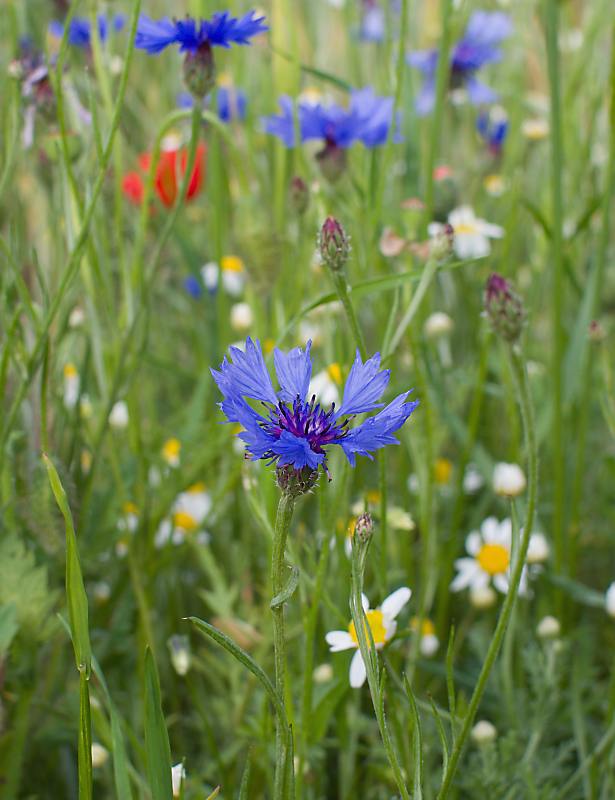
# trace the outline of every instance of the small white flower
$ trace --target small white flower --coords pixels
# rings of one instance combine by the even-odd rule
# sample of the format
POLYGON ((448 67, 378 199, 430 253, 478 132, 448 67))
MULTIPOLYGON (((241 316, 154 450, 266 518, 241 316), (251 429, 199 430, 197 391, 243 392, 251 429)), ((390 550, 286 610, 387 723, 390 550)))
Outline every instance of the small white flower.
POLYGON ((470 735, 474 742, 480 745, 492 742, 497 738, 497 730, 493 724, 486 720, 480 720, 473 727, 470 735))
POLYGON ((539 141, 546 138, 549 134, 549 124, 546 119, 541 118, 525 119, 521 126, 521 132, 524 137, 531 141, 539 141))
POLYGON ((308 396, 316 395, 319 399, 321 406, 328 407, 333 403, 339 406, 340 398, 340 387, 342 379, 341 370, 339 364, 334 362, 325 369, 315 374, 310 381, 308 396))
POLYGON ((615 618, 615 582, 611 583, 606 592, 605 599, 605 608, 608 615, 615 618))
POLYGON ((230 311, 230 323, 232 328, 238 332, 244 332, 249 330, 253 324, 254 320, 254 315, 252 309, 248 303, 244 302, 233 304, 230 311))
POLYGON ((119 430, 126 428, 129 421, 129 414, 127 404, 123 401, 117 401, 112 408, 109 417, 109 423, 112 428, 119 430))
POLYGON ((191 665, 191 656, 190 645, 188 637, 184 635, 172 635, 167 642, 170 654, 171 662, 177 674, 183 677, 188 673, 191 665))
POLYGON ((186 771, 181 762, 172 767, 171 771, 172 787, 173 797, 180 797, 181 787, 186 778, 186 771))
POLYGON ((334 671, 332 665, 328 663, 323 663, 316 667, 313 672, 313 679, 315 683, 320 684, 329 683, 327 682, 331 681, 334 675, 334 671))
POLYGON ((484 483, 482 475, 475 464, 469 463, 466 468, 463 480, 463 489, 466 494, 472 494, 478 491, 483 487, 484 483))
POLYGON ((110 597, 111 593, 111 588, 108 583, 104 581, 100 581, 93 584, 92 588, 92 592, 94 597, 96 601, 102 604, 108 601, 110 597))
POLYGON ((221 271, 222 285, 226 293, 233 297, 239 297, 243 291, 245 283, 245 277, 246 275, 243 262, 238 256, 228 255, 222 258, 220 263, 221 271))
POLYGON ((505 462, 495 464, 493 475, 493 488, 495 493, 501 496, 511 498, 519 496, 526 489, 526 480, 524 472, 519 465, 505 462))
POLYGON ((219 265, 215 262, 208 262, 202 266, 200 270, 204 286, 210 293, 214 293, 217 289, 219 276, 219 265))
POLYGON ((63 373, 64 375, 64 394, 63 398, 65 407, 69 410, 75 408, 79 400, 80 388, 80 378, 76 367, 71 363, 67 363, 64 367, 63 373))
MULTIPOLYGON (((505 230, 499 226, 491 224, 482 219, 477 218, 472 208, 466 205, 455 209, 448 215, 448 223, 453 227, 454 235, 453 249, 458 258, 463 260, 480 258, 488 256, 491 251, 490 238, 502 238, 505 230)), ((430 223, 428 230, 430 236, 442 235, 445 227, 440 223, 430 223)))
POLYGON ((162 520, 154 539, 156 547, 161 548, 170 541, 177 546, 185 541, 186 535, 197 534, 211 509, 211 497, 203 483, 197 483, 184 492, 180 493, 174 503, 169 517, 162 520))
POLYGON ((526 562, 531 565, 543 564, 548 558, 550 553, 550 549, 548 541, 546 537, 543 533, 538 532, 531 534, 526 558, 526 562))
POLYGON ((109 752, 104 746, 97 742, 92 742, 91 749, 92 767, 96 769, 102 767, 108 760, 109 756, 109 752))
POLYGON ((78 306, 74 307, 69 316, 69 326, 74 329, 81 327, 85 319, 85 315, 83 309, 78 306))
MULTIPOLYGON (((483 521, 480 532, 474 531, 466 537, 466 549, 470 557, 458 558, 455 563, 458 573, 451 584, 451 591, 456 592, 469 588, 476 591, 492 585, 501 593, 507 593, 509 586, 512 531, 512 524, 509 518, 499 521, 492 516, 483 521)), ((524 565, 519 588, 519 595, 527 594, 527 571, 524 565)))
POLYGON ((559 622, 555 617, 548 615, 541 619, 536 630, 538 637, 542 639, 552 639, 558 637, 561 631, 561 627, 559 622))
POLYGON ((176 438, 169 438, 164 444, 162 450, 162 456, 165 461, 170 467, 175 468, 180 466, 181 442, 176 438))
MULTIPOLYGON (((411 591, 407 586, 398 589, 386 598, 380 607, 373 610, 369 608, 369 600, 364 594, 362 598, 363 607, 376 649, 380 650, 395 634, 397 627, 396 617, 411 598, 411 591)), ((360 652, 354 624, 351 620, 347 631, 338 630, 329 632, 325 637, 331 652, 338 652, 350 649, 357 649, 350 663, 349 679, 351 687, 358 688, 364 684, 367 675, 365 666, 360 652)))
POLYGON ((429 338, 436 339, 442 336, 446 336, 452 332, 454 325, 452 318, 444 312, 435 312, 429 316, 425 322, 424 327, 425 335, 429 338))
POLYGON ((473 607, 479 610, 485 610, 494 606, 497 600, 497 594, 493 588, 489 585, 485 586, 470 586, 470 602, 473 607))
POLYGON ((418 617, 413 617, 409 625, 413 631, 418 631, 420 635, 419 648, 420 652, 424 657, 429 658, 435 655, 439 647, 439 640, 435 632, 435 627, 432 621, 426 618, 420 624, 418 617))

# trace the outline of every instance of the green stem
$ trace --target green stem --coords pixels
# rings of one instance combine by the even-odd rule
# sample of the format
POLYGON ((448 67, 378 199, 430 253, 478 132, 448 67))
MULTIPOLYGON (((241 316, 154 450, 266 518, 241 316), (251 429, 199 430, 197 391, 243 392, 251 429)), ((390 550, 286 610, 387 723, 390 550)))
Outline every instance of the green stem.
POLYGON ((460 731, 454 745, 438 796, 438 800, 442 800, 448 795, 457 766, 476 714, 515 605, 528 548, 533 524, 536 502, 538 467, 537 445, 534 418, 525 363, 514 345, 510 350, 511 363, 515 379, 524 431, 524 435, 528 461, 528 500, 525 523, 518 554, 513 567, 509 588, 482 668, 472 696, 460 731))
POLYGON ((334 287, 339 299, 342 304, 351 328, 356 345, 359 350, 362 359, 365 360, 367 356, 367 351, 362 331, 361 331, 355 311, 348 292, 348 287, 345 274, 343 270, 330 270, 330 273, 334 287))
POLYGON ((559 0, 546 0, 546 44, 550 91, 551 115, 551 150, 552 240, 553 283, 552 324, 553 346, 551 372, 553 400, 552 440, 553 444, 554 508, 553 512, 554 566, 556 572, 561 572, 564 566, 566 546, 564 532, 565 477, 562 390, 563 351, 564 347, 562 324, 563 286, 564 267, 562 241, 563 208, 562 187, 563 156, 560 100, 560 89, 558 47, 559 0))
POLYGON ((383 695, 384 685, 381 679, 371 629, 368 624, 362 603, 363 577, 367 552, 369 543, 358 542, 354 536, 353 541, 352 564, 352 588, 350 600, 350 610, 362 658, 365 665, 369 690, 381 737, 389 763, 391 767, 397 787, 403 800, 411 800, 410 795, 406 787, 402 770, 390 735, 385 716, 383 695))
MULTIPOLYGON (((283 492, 279 502, 274 530, 271 569, 271 584, 272 598, 279 596, 284 587, 285 570, 284 555, 295 503, 294 494, 283 492)), ((286 647, 284 609, 284 602, 272 605, 275 673, 275 685, 279 696, 286 707, 286 647)), ((276 761, 274 785, 274 800, 280 800, 288 796, 285 790, 287 769, 289 768, 292 782, 292 764, 287 768, 287 760, 292 757, 292 737, 289 745, 289 732, 282 728, 281 720, 277 716, 276 721, 276 761)))

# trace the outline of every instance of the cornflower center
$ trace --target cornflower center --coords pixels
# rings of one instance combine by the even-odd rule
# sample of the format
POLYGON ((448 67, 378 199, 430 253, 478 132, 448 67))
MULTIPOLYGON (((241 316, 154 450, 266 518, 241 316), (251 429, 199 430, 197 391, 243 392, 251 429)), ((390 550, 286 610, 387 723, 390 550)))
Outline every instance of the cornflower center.
POLYGON ((500 544, 483 544, 476 557, 479 564, 483 571, 487 573, 491 576, 503 573, 508 569, 510 562, 510 554, 508 549, 504 546, 500 544))
POLYGON ((339 439, 347 434, 348 418, 340 423, 335 417, 335 402, 328 411, 324 411, 313 395, 309 403, 304 401, 297 397, 292 405, 280 401, 277 407, 269 409, 269 417, 264 426, 268 433, 279 439, 285 430, 296 436, 307 440, 312 450, 317 453, 324 453, 323 447, 339 439))
MULTIPOLYGON (((375 645, 383 645, 386 641, 386 630, 385 630, 383 614, 381 610, 377 609, 375 610, 368 610, 365 615, 366 617, 365 632, 368 637, 368 626, 371 631, 373 640, 375 645)), ((348 628, 348 631, 354 643, 358 646, 358 640, 354 623, 351 621, 348 628)))

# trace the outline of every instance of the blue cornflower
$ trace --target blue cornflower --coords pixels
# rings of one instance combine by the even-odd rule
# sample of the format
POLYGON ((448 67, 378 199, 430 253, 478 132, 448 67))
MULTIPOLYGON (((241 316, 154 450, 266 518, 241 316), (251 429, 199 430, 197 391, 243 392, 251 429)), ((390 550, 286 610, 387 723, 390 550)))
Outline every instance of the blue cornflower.
POLYGON ((193 298, 197 300, 202 296, 203 292, 202 286, 200 282, 197 277, 193 275, 188 275, 184 280, 184 287, 187 293, 193 298))
MULTIPOLYGON (((322 169, 330 179, 338 178, 345 166, 345 155, 343 151, 359 140, 369 149, 384 144, 387 140, 393 121, 393 98, 376 96, 371 86, 351 92, 348 109, 336 104, 325 106, 301 101, 298 106, 298 127, 301 141, 322 140, 324 147, 317 155, 322 169)), ((265 132, 278 136, 287 147, 295 146, 295 126, 294 103, 290 97, 282 96, 279 101, 281 111, 280 115, 271 115, 262 119, 265 132)), ((401 141, 398 118, 393 138, 395 142, 401 141)))
POLYGON ((309 341, 304 351, 298 347, 286 353, 275 348, 274 362, 280 389, 276 393, 266 367, 259 342, 247 338, 245 352, 237 347, 230 346, 231 362, 225 357, 219 370, 210 370, 224 398, 220 405, 229 422, 238 423, 244 428, 238 435, 244 442, 252 460, 265 459, 281 467, 288 466, 297 471, 307 469, 317 471, 321 466, 328 473, 326 458, 329 445, 339 445, 353 467, 357 454, 372 458, 371 452, 388 444, 399 444, 392 434, 402 426, 419 402, 405 402, 410 392, 404 392, 383 408, 379 400, 389 381, 390 370, 380 370, 380 353, 363 363, 358 351, 345 385, 340 409, 336 409, 334 402, 327 411, 317 401, 315 395, 308 399, 312 368, 309 341), (370 412, 378 408, 383 409, 352 429, 350 424, 355 415, 370 412), (249 405, 246 398, 261 402, 266 412, 260 414, 249 405))
POLYGON ((481 137, 485 142, 491 154, 497 157, 501 155, 503 145, 507 135, 509 127, 508 118, 505 111, 500 106, 495 106, 488 112, 484 112, 478 115, 476 123, 477 130, 481 137))
POLYGON ((181 20, 165 18, 156 21, 144 15, 140 16, 134 46, 155 55, 171 45, 178 44, 181 52, 195 53, 203 48, 218 46, 228 48, 232 44, 247 45, 252 37, 267 30, 263 16, 256 16, 256 11, 251 11, 240 18, 232 17, 227 11, 214 14, 210 19, 195 20, 189 17, 181 20))
MULTIPOLYGON (((69 44, 79 47, 88 48, 91 44, 91 25, 89 20, 84 18, 75 17, 71 21, 69 26, 68 39, 69 44)), ((113 16, 110 23, 106 15, 101 14, 97 16, 98 35, 101 42, 105 42, 108 37, 110 26, 112 30, 117 32, 123 28, 125 23, 125 16, 121 14, 117 14, 113 16)), ((54 36, 61 38, 64 32, 64 25, 60 22, 54 19, 49 25, 49 32, 54 36)))
MULTIPOLYGON (((471 103, 478 104, 494 102, 498 95, 489 87, 476 78, 476 72, 484 65, 500 61, 502 54, 499 44, 512 33, 512 24, 509 16, 502 12, 492 12, 476 11, 470 18, 463 37, 453 48, 450 61, 450 87, 453 89, 466 87, 471 103)), ((416 101, 416 110, 419 115, 429 114, 433 108, 435 100, 435 86, 438 55, 438 50, 426 50, 410 53, 407 57, 407 62, 421 71, 424 77, 424 83, 416 101)))
MULTIPOLYGON (((219 118, 226 123, 236 120, 244 120, 246 115, 247 107, 247 95, 243 90, 230 86, 219 86, 216 93, 216 107, 219 118)), ((191 94, 187 92, 181 92, 177 98, 177 103, 180 108, 192 108, 194 100, 191 94)))

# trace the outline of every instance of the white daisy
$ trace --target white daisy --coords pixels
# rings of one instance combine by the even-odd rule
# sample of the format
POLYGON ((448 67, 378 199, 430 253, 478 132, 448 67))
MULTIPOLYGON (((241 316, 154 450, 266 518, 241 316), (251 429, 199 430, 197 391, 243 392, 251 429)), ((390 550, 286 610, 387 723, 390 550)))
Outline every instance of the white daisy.
MULTIPOLYGON (((395 591, 384 600, 381 606, 373 610, 369 608, 369 600, 364 594, 362 598, 362 604, 376 649, 380 650, 395 634, 397 627, 396 617, 411 598, 411 590, 407 587, 401 587, 395 591)), ((350 649, 357 649, 350 663, 349 678, 351 687, 360 688, 366 680, 366 668, 360 652, 354 623, 351 621, 346 631, 339 630, 329 632, 325 637, 331 652, 338 652, 350 649)))
MULTIPOLYGON (((455 209, 448 215, 448 223, 453 227, 454 235, 453 249, 458 258, 463 260, 481 258, 489 255, 491 251, 490 238, 502 238, 505 230, 499 226, 491 224, 482 219, 477 218, 472 208, 466 205, 455 209)), ((435 237, 443 234, 445 227, 442 223, 431 223, 428 229, 429 235, 435 237)))
POLYGON ((524 472, 519 465, 512 463, 506 463, 502 462, 495 465, 493 473, 493 488, 495 493, 503 497, 512 498, 519 496, 526 489, 526 480, 524 472))
POLYGON ((124 401, 117 401, 112 408, 109 417, 109 423, 111 427, 117 430, 125 429, 127 427, 129 420, 129 413, 127 405, 124 401))
POLYGON ((246 279, 246 273, 242 259, 234 255, 225 255, 220 261, 222 285, 227 294, 233 297, 239 297, 243 291, 246 279))
POLYGON ((71 363, 67 363, 64 367, 63 373, 64 377, 64 396, 63 398, 65 407, 69 410, 75 408, 79 399, 80 389, 80 378, 75 365, 71 363))
POLYGON ((317 373, 312 377, 309 388, 308 396, 316 395, 319 399, 323 407, 327 407, 334 403, 339 406, 340 398, 340 387, 342 380, 341 368, 337 362, 333 362, 325 369, 317 373))
MULTIPOLYGON (((479 592, 491 584, 502 593, 506 593, 509 587, 512 532, 512 524, 509 518, 499 521, 494 517, 489 517, 482 523, 480 531, 471 532, 466 539, 466 549, 470 557, 459 558, 455 563, 458 573, 451 584, 451 591, 456 592, 468 588, 473 592, 479 592)), ((519 595, 527 594, 527 578, 525 565, 521 575, 519 595)))
POLYGON ((186 778, 186 771, 181 762, 172 767, 171 771, 172 787, 173 797, 179 797, 181 792, 182 785, 186 778))
POLYGON ((433 656, 437 652, 440 643, 435 631, 435 627, 433 623, 430 619, 426 618, 419 622, 419 617, 413 617, 409 625, 413 631, 418 632, 420 636, 419 649, 422 655, 428 658, 433 656))
MULTIPOLYGON (((183 543, 188 534, 197 534, 211 509, 211 497, 203 483, 197 483, 178 495, 173 505, 170 516, 162 520, 155 537, 155 544, 159 549, 170 541, 174 544, 178 545, 183 543)), ((208 537, 199 537, 199 543, 207 543, 208 537)))

